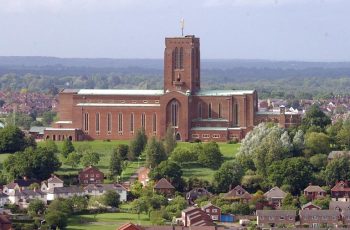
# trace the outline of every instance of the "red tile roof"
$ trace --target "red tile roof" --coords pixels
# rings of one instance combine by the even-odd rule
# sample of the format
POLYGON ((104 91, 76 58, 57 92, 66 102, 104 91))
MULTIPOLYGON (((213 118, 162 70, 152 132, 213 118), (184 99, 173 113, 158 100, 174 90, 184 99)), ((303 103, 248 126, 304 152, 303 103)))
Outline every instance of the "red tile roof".
POLYGON ((154 187, 156 189, 175 189, 175 187, 169 182, 165 178, 161 178, 163 179, 160 179, 154 187))

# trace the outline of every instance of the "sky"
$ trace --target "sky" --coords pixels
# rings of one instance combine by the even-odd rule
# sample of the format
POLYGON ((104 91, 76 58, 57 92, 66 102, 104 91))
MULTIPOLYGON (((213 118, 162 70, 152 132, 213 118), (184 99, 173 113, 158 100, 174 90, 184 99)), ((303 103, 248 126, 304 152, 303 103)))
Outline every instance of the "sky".
POLYGON ((180 21, 182 17, 185 21, 184 33, 200 37, 201 45, 201 58, 220 59, 257 59, 311 61, 350 61, 350 0, 344 0, 0 0, 0 56, 43 56, 66 57, 95 58, 162 58, 164 50, 164 37, 181 36, 180 21))

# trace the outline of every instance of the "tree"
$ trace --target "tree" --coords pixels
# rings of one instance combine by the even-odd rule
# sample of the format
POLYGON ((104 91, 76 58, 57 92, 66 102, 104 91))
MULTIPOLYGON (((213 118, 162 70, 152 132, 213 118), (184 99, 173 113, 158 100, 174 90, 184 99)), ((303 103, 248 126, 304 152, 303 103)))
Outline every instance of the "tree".
POLYGON ((102 202, 105 206, 109 206, 115 208, 117 208, 119 206, 120 202, 120 195, 114 190, 109 190, 103 195, 102 202))
POLYGON ((329 162, 325 169, 323 174, 325 180, 328 185, 334 185, 336 181, 341 180, 348 180, 350 177, 350 165, 349 158, 347 157, 342 157, 334 159, 333 160, 329 162))
POLYGON ((169 180, 172 185, 179 191, 183 190, 184 183, 181 177, 182 177, 182 172, 183 174, 181 167, 176 163, 172 161, 162 161, 159 165, 152 169, 149 176, 153 180, 160 180, 161 178, 165 178, 169 180))
POLYGON ((120 144, 115 148, 113 150, 112 156, 113 154, 117 156, 122 160, 127 160, 129 150, 129 146, 125 144, 120 144))
POLYGON ((311 132, 306 135, 305 143, 305 147, 306 147, 305 153, 307 156, 311 156, 318 153, 327 154, 330 152, 330 141, 329 137, 325 134, 323 133, 311 132))
POLYGON ((294 136, 292 144, 293 144, 293 148, 294 156, 300 156, 304 148, 304 132, 300 129, 299 129, 294 136))
POLYGON ((176 162, 180 164, 180 165, 184 163, 194 162, 198 160, 198 152, 191 151, 191 149, 187 147, 183 146, 178 146, 180 147, 176 147, 171 154, 171 159, 176 162))
POLYGON ((67 157, 65 161, 65 163, 73 168, 77 167, 80 163, 82 156, 76 152, 70 152, 67 157))
POLYGON ((327 159, 327 155, 325 154, 317 154, 313 156, 312 156, 309 160, 313 167, 315 171, 320 171, 324 169, 327 165, 328 161, 327 159))
POLYGON ((142 183, 137 180, 131 185, 130 191, 133 196, 137 198, 138 198, 142 195, 143 191, 143 187, 142 183))
POLYGON ((166 133, 164 141, 165 153, 169 156, 170 154, 175 148, 177 144, 176 139, 174 133, 174 129, 169 125, 166 131, 166 133))
POLYGON ((46 207, 44 202, 43 201, 38 199, 33 199, 35 200, 30 201, 28 208, 28 214, 31 216, 39 216, 43 214, 45 210, 46 207))
POLYGON ((143 128, 137 131, 137 132, 134 139, 130 142, 130 150, 128 155, 128 159, 131 160, 133 160, 140 156, 141 154, 144 150, 146 146, 147 142, 147 137, 143 128))
POLYGON ((163 212, 160 210, 154 210, 150 212, 150 222, 154 225, 163 225, 164 223, 163 216, 163 212))
POLYGON ((329 204, 331 200, 332 199, 328 196, 325 197, 321 198, 319 198, 314 200, 313 203, 318 206, 322 208, 320 209, 328 210, 329 208, 329 204))
POLYGON ((341 128, 336 136, 336 139, 339 144, 339 145, 348 150, 350 150, 350 118, 343 122, 342 128, 341 128))
POLYGON ((57 114, 56 112, 50 111, 46 111, 48 112, 44 112, 42 116, 42 121, 45 126, 47 126, 51 125, 51 124, 54 120, 57 114))
POLYGON ((203 166, 208 167, 214 169, 218 169, 221 165, 223 161, 223 156, 221 152, 220 151, 218 144, 214 142, 212 142, 205 144, 203 147, 203 151, 201 152, 200 153, 198 157, 198 162, 202 164, 203 166))
POLYGON ((0 153, 13 153, 17 151, 21 151, 28 147, 27 142, 25 138, 25 134, 17 127, 15 126, 10 125, 6 126, 2 129, 0 129, 0 153))
POLYGON ((313 127, 318 127, 322 129, 323 129, 330 124, 331 124, 331 119, 320 109, 318 105, 314 104, 308 109, 303 119, 302 120, 302 126, 304 130, 305 131, 313 127))
POLYGON ((100 154, 96 152, 94 152, 90 151, 92 152, 87 152, 86 154, 82 156, 81 160, 82 164, 86 167, 92 165, 97 165, 100 160, 100 154))
POLYGON ((62 156, 64 156, 64 158, 68 158, 66 157, 71 153, 75 151, 74 147, 71 140, 68 138, 66 138, 63 142, 62 148, 61 151, 62 156))
POLYGON ((290 193, 287 193, 287 194, 284 199, 283 197, 282 204, 282 209, 285 210, 297 210, 298 208, 297 209, 298 200, 293 197, 290 193))
POLYGON ((180 217, 181 215, 181 211, 185 209, 187 206, 187 202, 184 197, 178 195, 173 199, 172 199, 166 207, 166 211, 168 212, 170 216, 180 217))
POLYGON ((222 164, 222 166, 215 172, 214 176, 213 185, 214 186, 216 191, 219 192, 227 192, 231 185, 232 186, 239 185, 244 174, 244 171, 241 165, 237 162, 226 162, 222 164))
POLYGON ((231 212, 234 214, 246 215, 250 215, 251 213, 251 211, 248 204, 244 203, 232 203, 231 206, 231 212))
POLYGON ((74 213, 75 212, 80 212, 87 209, 88 205, 88 198, 84 196, 82 196, 74 195, 74 196, 69 199, 68 199, 71 204, 74 213))
POLYGON ((273 185, 278 186, 286 185, 290 185, 293 194, 299 194, 299 192, 307 186, 312 178, 313 173, 312 172, 312 165, 305 158, 301 157, 295 157, 293 158, 288 158, 281 161, 277 161, 272 163, 268 168, 268 178, 273 185))
POLYGON ((121 174, 122 170, 122 159, 119 152, 117 151, 113 151, 111 156, 110 161, 109 169, 111 176, 117 176, 121 174))
POLYGON ((61 164, 56 155, 56 154, 45 147, 38 147, 37 149, 29 148, 26 149, 22 152, 18 152, 15 154, 10 156, 4 161, 3 166, 8 176, 12 179, 25 176, 42 180, 46 179, 61 166, 61 164))
POLYGON ((57 228, 61 229, 65 229, 67 225, 68 218, 67 214, 60 211, 51 210, 47 212, 45 216, 45 219, 47 223, 51 228, 51 229, 55 229, 57 228))
POLYGON ((146 160, 148 167, 152 168, 156 167, 159 163, 166 159, 166 156, 164 148, 163 143, 159 141, 157 141, 155 137, 152 137, 148 143, 145 149, 146 156, 146 160))

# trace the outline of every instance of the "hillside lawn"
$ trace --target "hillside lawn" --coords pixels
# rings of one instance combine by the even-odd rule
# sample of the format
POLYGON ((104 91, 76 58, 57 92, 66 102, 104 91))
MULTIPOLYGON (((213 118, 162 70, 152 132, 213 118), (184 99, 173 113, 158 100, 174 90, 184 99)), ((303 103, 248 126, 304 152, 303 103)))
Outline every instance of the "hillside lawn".
POLYGON ((144 214, 145 213, 140 214, 140 222, 138 219, 138 214, 126 213, 104 213, 102 214, 96 214, 96 220, 94 214, 75 215, 70 218, 69 217, 67 229, 68 230, 114 230, 118 227, 126 223, 131 222, 136 224, 140 224, 144 226, 150 226, 151 224, 149 220, 148 215, 144 214))
MULTIPOLYGON (((105 173, 109 173, 108 172, 110 157, 113 148, 120 144, 128 144, 130 141, 100 141, 78 142, 73 142, 74 147, 76 148, 80 145, 91 145, 93 151, 100 153, 101 159, 97 167, 105 173)), ((196 163, 187 163, 182 166, 184 175, 184 178, 195 177, 211 181, 215 170, 205 168, 200 165, 196 163)), ((221 151, 224 156, 225 161, 229 161, 233 160, 234 156, 239 148, 240 144, 236 144, 218 143, 221 151)), ((145 163, 145 156, 142 156, 141 160, 137 161, 131 162, 124 171, 122 175, 122 180, 126 180, 135 173, 137 169, 145 163)), ((59 157, 62 163, 62 167, 56 172, 59 175, 65 175, 69 174, 73 175, 79 173, 77 172, 84 168, 81 165, 76 168, 72 168, 64 163, 64 160, 60 154, 59 157)), ((6 159, 9 154, 0 154, 0 164, 6 159)), ((179 142, 177 146, 186 146, 193 145, 193 143, 183 142, 179 142)), ((59 149, 61 149, 63 142, 56 142, 59 149)), ((42 145, 43 142, 38 142, 38 146, 42 145)))

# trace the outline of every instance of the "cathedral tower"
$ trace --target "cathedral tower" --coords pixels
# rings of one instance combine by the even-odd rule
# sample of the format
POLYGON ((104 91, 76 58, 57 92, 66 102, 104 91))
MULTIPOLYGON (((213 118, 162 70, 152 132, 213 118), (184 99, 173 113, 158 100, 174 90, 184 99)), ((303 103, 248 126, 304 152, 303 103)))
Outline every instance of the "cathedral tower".
POLYGON ((200 45, 199 38, 197 38, 193 35, 188 35, 190 36, 167 38, 165 40, 164 65, 164 92, 175 91, 180 91, 186 93, 190 92, 191 94, 196 92, 200 90, 200 45))

